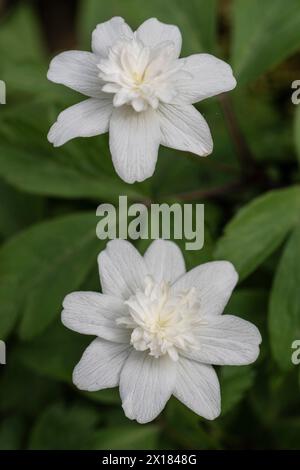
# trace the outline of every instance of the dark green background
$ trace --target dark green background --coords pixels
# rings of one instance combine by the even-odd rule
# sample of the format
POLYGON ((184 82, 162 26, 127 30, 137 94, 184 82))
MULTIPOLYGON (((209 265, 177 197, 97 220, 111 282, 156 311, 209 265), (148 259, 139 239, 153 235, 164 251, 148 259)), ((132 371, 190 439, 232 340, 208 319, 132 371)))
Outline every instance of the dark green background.
POLYGON ((83 0, 79 2, 0 2, 0 78, 7 83, 7 104, 0 107, 0 240, 0 339, 7 341, 7 366, 0 366, 0 449, 159 449, 215 449, 300 448, 300 406, 299 367, 291 363, 291 343, 300 337, 300 196, 299 173, 300 141, 300 108, 291 103, 291 83, 300 78, 300 0, 184 0, 108 0, 83 0), (63 296, 74 290, 99 290, 96 257, 106 244, 96 239, 96 207, 102 202, 117 202, 119 194, 127 194, 131 201, 172 201, 205 203, 206 239, 204 249, 199 252, 186 252, 188 268, 207 260, 226 259, 234 263, 240 275, 240 282, 226 310, 249 320, 259 326, 263 339, 261 354, 256 364, 244 367, 223 367, 218 370, 222 388, 222 415, 213 422, 202 420, 174 399, 156 421, 148 425, 137 425, 124 418, 117 390, 85 394, 75 389, 71 381, 71 372, 90 339, 69 331, 60 324, 60 313, 63 296), (183 35, 183 56, 202 51, 213 53, 231 63, 238 82, 237 90, 224 96, 207 100, 197 106, 210 124, 215 146, 213 154, 205 159, 161 147, 155 176, 144 183, 131 186, 122 182, 113 171, 106 136, 76 140, 54 150, 45 137, 60 110, 84 98, 61 86, 49 83, 45 78, 50 57, 64 48, 90 49, 90 37, 95 25, 115 15, 122 15, 133 28, 151 16, 179 26, 183 35))

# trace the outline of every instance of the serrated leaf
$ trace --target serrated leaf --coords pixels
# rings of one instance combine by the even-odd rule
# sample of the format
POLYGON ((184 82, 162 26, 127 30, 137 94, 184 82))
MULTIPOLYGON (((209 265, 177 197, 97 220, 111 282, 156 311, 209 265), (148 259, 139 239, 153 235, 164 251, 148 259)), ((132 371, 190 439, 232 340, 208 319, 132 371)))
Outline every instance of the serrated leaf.
POLYGON ((233 7, 233 39, 232 54, 233 68, 238 80, 239 85, 249 82, 255 79, 272 67, 278 64, 300 48, 300 38, 299 34, 300 26, 300 5, 299 0, 291 0, 287 1, 275 0, 235 0, 233 7))
POLYGON ((300 278, 300 224, 292 234, 286 245, 276 273, 271 293, 270 301, 269 320, 269 328, 271 347, 274 358, 283 370, 287 370, 295 367, 292 363, 291 357, 293 352, 292 347, 292 343, 296 340, 300 339, 300 298, 299 294, 300 278))
POLYGON ((225 228, 224 234, 218 242, 215 254, 215 259, 224 259, 232 262, 239 273, 241 280, 246 277, 262 264, 267 257, 278 248, 288 234, 300 219, 300 187, 297 186, 269 192, 252 201, 241 209, 225 228))

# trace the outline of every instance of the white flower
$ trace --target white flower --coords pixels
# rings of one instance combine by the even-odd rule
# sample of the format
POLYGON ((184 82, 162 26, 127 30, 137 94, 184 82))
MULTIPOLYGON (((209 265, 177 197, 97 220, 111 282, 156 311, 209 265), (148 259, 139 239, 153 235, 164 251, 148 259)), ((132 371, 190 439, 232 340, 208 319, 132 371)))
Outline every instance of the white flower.
POLYGON ((127 417, 145 423, 157 418, 172 394, 196 413, 210 420, 216 418, 220 412, 220 389, 217 376, 212 365, 239 365, 252 363, 258 356, 261 337, 257 328, 251 323, 232 315, 221 315, 238 278, 236 271, 231 263, 224 261, 206 263, 186 273, 183 257, 177 245, 172 242, 161 240, 153 241, 143 257, 128 241, 116 240, 108 243, 107 247, 99 256, 100 277, 103 294, 91 292, 75 292, 65 297, 62 321, 67 327, 78 332, 97 336, 84 353, 73 374, 73 382, 81 390, 92 391, 119 386, 124 411, 127 417))
POLYGON ((47 79, 63 84, 89 97, 89 99, 73 106, 61 113, 49 133, 48 138, 55 146, 59 146, 76 137, 89 137, 110 131, 110 148, 115 169, 121 178, 129 183, 146 179, 154 174, 159 145, 191 152, 203 156, 212 153, 213 143, 209 129, 205 120, 192 104, 207 98, 232 89, 237 85, 228 64, 209 54, 196 54, 184 59, 179 59, 182 40, 180 30, 175 26, 164 24, 153 18, 145 21, 134 34, 121 17, 115 17, 110 20, 97 26, 92 35, 92 52, 72 51, 61 53, 51 61, 47 79))

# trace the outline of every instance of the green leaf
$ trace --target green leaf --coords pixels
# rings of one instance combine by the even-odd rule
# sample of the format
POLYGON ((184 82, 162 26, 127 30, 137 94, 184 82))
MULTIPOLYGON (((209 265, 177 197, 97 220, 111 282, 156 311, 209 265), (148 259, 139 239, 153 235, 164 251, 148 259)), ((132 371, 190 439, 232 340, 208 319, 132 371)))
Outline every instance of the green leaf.
POLYGON ((134 30, 145 20, 152 17, 156 17, 162 22, 175 24, 180 28, 183 38, 183 52, 189 54, 205 51, 209 51, 213 50, 215 46, 216 28, 216 14, 217 0, 189 0, 189 3, 182 0, 154 0, 144 3, 142 8, 139 0, 112 0, 109 2, 101 3, 97 0, 85 0, 81 2, 81 7, 79 16, 80 20, 79 28, 82 41, 85 48, 90 48, 91 38, 91 33, 97 24, 108 20, 114 16, 122 16, 134 30))
POLYGON ((291 359, 292 353, 292 342, 300 338, 300 299, 299 295, 300 277, 300 224, 292 234, 286 245, 276 273, 271 293, 269 317, 269 328, 271 347, 273 355, 278 364, 284 371, 295 367, 292 363, 291 359))
POLYGON ((268 302, 268 291, 263 289, 255 288, 242 288, 234 291, 225 309, 224 313, 237 315, 247 320, 251 320, 255 315, 255 318, 264 318, 267 310, 268 302))
POLYGON ((42 199, 26 194, 20 192, 16 190, 2 181, 0 181, 0 200, 6 202, 0 205, 0 235, 5 238, 10 236, 31 224, 38 221, 41 218, 44 204, 42 199))
POLYGON ((259 329, 262 334, 265 327, 265 323, 268 310, 268 301, 269 291, 259 288, 244 288, 242 289, 238 289, 234 291, 227 305, 226 305, 224 313, 229 314, 236 315, 255 324, 259 329))
POLYGON ((169 401, 163 415, 166 423, 165 426, 165 434, 169 439, 175 443, 174 449, 186 449, 202 449, 200 450, 216 449, 220 449, 219 433, 215 431, 213 422, 208 422, 203 420, 196 414, 176 399, 173 396, 169 401))
POLYGON ((25 62, 32 61, 37 62, 41 61, 44 55, 44 51, 42 47, 43 42, 39 28, 32 7, 28 5, 20 4, 20 6, 16 9, 12 15, 7 15, 6 21, 1 20, 0 39, 0 50, 2 59, 1 62, 0 67, 14 61, 20 61, 25 62), (26 47, 23 46, 26 42, 26 47))
POLYGON ((135 424, 123 426, 115 426, 102 429, 94 433, 93 439, 94 443, 92 447, 95 450, 152 450, 157 449, 159 428, 154 425, 146 425, 142 426, 135 424))
MULTIPOLYGON (((18 356, 24 364, 27 367, 35 373, 53 380, 64 382, 68 384, 72 384, 72 373, 74 368, 79 361, 85 349, 94 338, 69 331, 59 320, 52 325, 41 335, 29 342, 24 343, 18 346, 17 350, 18 356)), ((119 394, 117 389, 107 389, 96 392, 78 392, 87 398, 97 403, 110 404, 120 404, 119 394)))
POLYGON ((27 4, 21 3, 12 14, 8 15, 3 19, 1 16, 0 43, 0 54, 2 59, 0 65, 0 78, 6 82, 7 86, 8 104, 14 99, 14 94, 18 92, 18 99, 20 99, 20 94, 25 95, 33 95, 39 92, 43 92, 47 91, 49 87, 49 83, 46 78, 47 69, 46 58, 46 52, 43 46, 44 42, 42 36, 37 20, 32 7, 27 4))
POLYGON ((286 189, 272 191, 263 195, 252 201, 240 210, 229 223, 225 228, 225 232, 217 244, 215 255, 215 259, 224 259, 232 262, 239 273, 241 280, 246 277, 262 264, 267 257, 278 248, 288 234, 300 219, 300 187, 297 186, 286 189))
MULTIPOLYGON (((270 95, 270 89, 266 92, 258 92, 256 88, 250 89, 246 87, 237 90, 234 96, 234 110, 238 124, 255 159, 265 166, 268 165, 267 170, 269 175, 275 183, 280 181, 280 169, 274 165, 280 162, 294 162, 292 135, 292 130, 290 124, 282 111, 282 109, 270 95), (244 112, 247 108, 247 113, 244 112)), ((283 86, 286 88, 286 82, 283 86)))
POLYGON ((76 405, 70 408, 68 408, 60 404, 55 404, 47 409, 36 422, 31 434, 29 442, 29 448, 35 450, 76 450, 89 449, 92 441, 92 437, 97 421, 99 417, 92 408, 76 405))
POLYGON ((22 232, 7 242, 0 251, 0 290, 2 301, 2 306, 0 314, 0 335, 3 339, 13 328, 19 313, 23 313, 19 331, 20 336, 24 339, 29 339, 41 333, 52 322, 59 312, 63 298, 69 292, 77 289, 91 268, 103 243, 98 240, 95 233, 96 225, 96 216, 87 212, 63 217, 36 225, 29 229, 22 232))
POLYGON ((295 115, 294 134, 295 138, 295 142, 297 153, 299 163, 300 165, 300 103, 298 106, 297 104, 295 115))
POLYGON ((55 324, 51 325, 42 335, 30 341, 19 345, 17 349, 18 356, 24 365, 35 373, 48 378, 68 383, 72 383, 72 372, 88 344, 92 341, 91 337, 74 333, 63 326, 59 319, 55 324))
MULTIPOLYGON (((143 198, 145 184, 131 185, 124 183, 117 175, 113 167, 106 136, 98 136, 92 139, 77 139, 59 148, 54 148, 47 140, 47 134, 59 111, 57 107, 48 102, 39 102, 35 103, 28 103, 11 108, 0 116, 1 125, 0 136, 0 174, 6 181, 20 190, 35 194, 67 198, 85 198, 99 200, 117 201, 119 194, 126 195, 130 198, 143 198)), ((65 103, 62 107, 69 107, 65 103)))
POLYGON ((300 38, 299 34, 300 26, 300 9, 299 0, 291 0, 287 1, 277 0, 239 0, 235 0, 233 7, 233 39, 232 54, 233 68, 238 80, 239 85, 249 82, 255 79, 265 72, 270 68, 275 66, 297 51, 300 47, 300 38))
POLYGON ((92 407, 77 405, 68 408, 60 404, 55 404, 48 408, 37 421, 30 436, 29 449, 40 450, 46 449, 53 450, 78 450, 82 449, 97 450, 116 450, 156 449, 159 428, 154 425, 148 425, 142 426, 130 423, 127 425, 97 428, 97 424, 101 415, 95 411, 92 407))
POLYGON ((227 413, 237 406, 247 392, 253 384, 255 375, 253 370, 251 366, 242 366, 236 367, 230 366, 226 366, 221 368, 220 378, 221 394, 221 405, 222 415, 227 413))
MULTIPOLYGON (((113 176, 96 173, 80 172, 80 170, 72 167, 72 161, 67 162, 61 157, 66 155, 64 150, 58 150, 56 157, 49 152, 29 152, 0 144, 0 173, 7 182, 19 189, 34 194, 67 198, 84 198, 96 200, 101 200, 117 201, 119 194, 126 195, 131 199, 143 197, 143 193, 124 183, 117 176, 113 176)), ((99 148, 99 158, 101 158, 101 148, 99 148)), ((85 157, 84 152, 81 157, 85 157)))
MULTIPOLYGON (((31 419, 38 413, 45 408, 48 403, 60 397, 62 390, 60 385, 46 378, 38 376, 22 363, 18 348, 12 350, 9 344, 7 363, 1 372, 0 381, 0 412, 4 415, 10 415, 14 414, 18 416, 22 416, 27 419, 31 419), (30 397, 30 399, 26 399, 23 397, 30 397)), ((40 351, 36 354, 40 355, 40 351)))

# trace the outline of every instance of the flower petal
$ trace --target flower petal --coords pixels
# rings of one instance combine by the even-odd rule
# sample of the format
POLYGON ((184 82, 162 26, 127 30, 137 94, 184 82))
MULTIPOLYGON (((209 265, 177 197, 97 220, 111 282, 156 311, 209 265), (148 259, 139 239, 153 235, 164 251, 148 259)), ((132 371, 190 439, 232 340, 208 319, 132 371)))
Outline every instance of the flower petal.
POLYGON ((108 99, 95 99, 91 98, 68 108, 59 114, 58 118, 51 128, 48 135, 48 140, 56 147, 60 146, 72 139, 78 137, 89 137, 102 134, 108 131, 109 121, 112 111, 112 102, 108 99))
POLYGON ((244 365, 249 364, 255 361, 259 354, 259 345, 261 342, 261 336, 256 326, 249 322, 238 317, 230 315, 223 315, 221 316, 207 317, 204 324, 200 326, 195 332, 196 337, 199 342, 199 349, 188 353, 182 353, 186 356, 203 363, 218 365, 244 365))
POLYGON ((219 416, 221 409, 220 387, 217 375, 213 367, 205 364, 201 364, 191 360, 183 358, 180 358, 178 365, 176 383, 174 392, 174 396, 197 414, 207 419, 212 420, 219 416))
POLYGON ((98 76, 99 72, 97 65, 99 62, 99 58, 94 54, 90 52, 80 51, 67 51, 69 52, 64 52, 54 57, 50 64, 47 77, 50 81, 64 85, 87 96, 96 98, 105 95, 101 90, 102 86, 100 78, 98 76))
POLYGON ((142 181, 152 176, 155 169, 161 137, 158 119, 153 109, 149 108, 147 111, 137 112, 129 106, 123 106, 114 110, 110 122, 110 148, 114 165, 117 172, 122 179, 128 183, 133 183, 136 181, 142 181))
POLYGON ((73 382, 80 390, 91 391, 95 391, 118 386, 120 377, 120 373, 129 353, 129 345, 114 343, 97 338, 86 349, 80 361, 75 368, 73 374, 73 382))
POLYGON ((149 270, 155 281, 160 282, 164 280, 172 283, 185 273, 185 262, 180 249, 174 242, 163 240, 154 240, 145 253, 144 258, 149 270))
POLYGON ((148 272, 144 259, 132 244, 125 240, 112 240, 107 245, 106 249, 100 253, 98 260, 101 284, 103 293, 127 300, 131 295, 144 288, 143 283, 148 272))
POLYGON ((137 36, 145 45, 149 46, 154 47, 158 45, 163 42, 169 41, 173 42, 176 52, 176 57, 179 57, 181 50, 182 42, 182 38, 181 33, 178 27, 173 25, 166 24, 161 22, 155 18, 150 18, 140 25, 136 32, 137 36))
POLYGON ((192 287, 196 288, 199 296, 201 315, 205 316, 210 315, 221 315, 238 280, 238 275, 231 263, 226 261, 215 261, 213 262, 205 263, 193 269, 184 275, 173 285, 173 289, 178 292, 192 287))
POLYGON ((157 111, 159 117, 162 137, 161 144, 165 146, 180 150, 191 152, 201 156, 206 156, 212 152, 213 148, 213 142, 209 128, 205 120, 199 112, 191 105, 181 105, 183 106, 165 104, 161 104, 157 111))
POLYGON ((125 307, 122 300, 95 292, 75 292, 66 296, 63 303, 62 321, 65 326, 73 330, 83 334, 95 335, 104 339, 115 342, 124 343, 130 343, 130 336, 127 330, 117 326, 116 321, 118 317, 124 315, 125 307))
POLYGON ((120 394, 124 411, 126 415, 129 419, 136 420, 140 423, 146 423, 151 421, 156 418, 163 409, 172 394, 174 388, 176 376, 176 362, 172 361, 167 355, 156 358, 150 356, 148 352, 143 353, 133 350, 130 354, 122 370, 120 380, 120 394))
POLYGON ((114 17, 109 20, 103 23, 98 24, 96 28, 92 34, 92 49, 95 54, 102 56, 107 56, 109 47, 110 47, 117 41, 122 37, 125 38, 131 38, 133 35, 131 28, 126 24, 123 18, 119 17, 114 17))
POLYGON ((189 73, 192 79, 186 78, 178 79, 176 86, 178 92, 178 96, 174 102, 195 103, 207 98, 234 89, 237 83, 229 64, 209 54, 196 54, 180 60, 180 61, 184 61, 184 71, 189 73))

